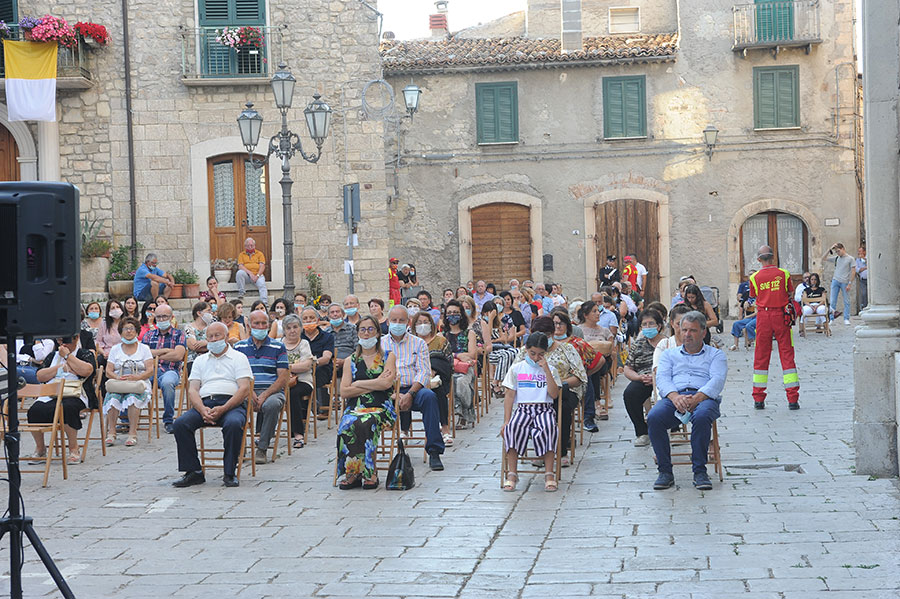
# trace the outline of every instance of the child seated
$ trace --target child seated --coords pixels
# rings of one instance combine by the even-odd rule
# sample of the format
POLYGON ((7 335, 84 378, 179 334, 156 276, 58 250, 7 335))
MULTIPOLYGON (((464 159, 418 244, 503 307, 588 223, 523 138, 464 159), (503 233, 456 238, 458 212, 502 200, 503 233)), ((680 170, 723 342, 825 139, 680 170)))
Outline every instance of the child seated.
POLYGON ((525 453, 530 437, 536 457, 543 457, 545 469, 545 491, 556 491, 558 487, 553 466, 558 438, 557 416, 554 403, 560 392, 561 381, 558 372, 547 363, 545 356, 550 342, 544 333, 536 332, 527 336, 525 359, 512 364, 503 381, 505 392, 503 437, 508 471, 502 487, 506 491, 514 491, 518 480, 517 469, 519 456, 525 453))

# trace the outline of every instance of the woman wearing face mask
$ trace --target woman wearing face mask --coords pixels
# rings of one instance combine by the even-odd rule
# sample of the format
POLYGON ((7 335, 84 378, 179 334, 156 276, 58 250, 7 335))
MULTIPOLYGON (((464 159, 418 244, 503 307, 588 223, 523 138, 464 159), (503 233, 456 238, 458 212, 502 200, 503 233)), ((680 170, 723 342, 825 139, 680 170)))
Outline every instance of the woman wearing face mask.
POLYGON ((236 321, 237 312, 235 306, 229 303, 222 305, 217 314, 218 321, 224 324, 228 329, 227 342, 232 346, 239 341, 248 338, 248 333, 243 325, 236 321))
POLYGON ((138 338, 141 342, 148 331, 158 328, 156 327, 155 316, 156 302, 149 300, 143 305, 142 314, 140 318, 141 328, 138 338))
POLYGON ((411 319, 410 328, 415 335, 423 339, 429 347, 432 379, 438 376, 438 382, 436 386, 431 387, 438 399, 438 405, 442 435, 445 445, 453 445, 453 437, 449 425, 449 406, 448 397, 453 369, 452 356, 448 341, 439 333, 432 317, 426 312, 420 312, 411 319))
POLYGON ((411 317, 418 313, 421 308, 421 304, 417 298, 409 298, 405 305, 411 317))
POLYGON ((644 410, 644 404, 651 396, 653 389, 653 356, 656 346, 663 340, 664 319, 658 311, 647 309, 642 314, 639 334, 631 344, 624 368, 624 375, 631 381, 624 391, 624 402, 635 431, 635 446, 646 446, 650 444, 644 410))
POLYGON ((454 406, 456 417, 457 428, 465 428, 470 425, 474 427, 476 416, 474 408, 474 383, 476 371, 477 342, 475 332, 469 328, 469 319, 465 316, 462 304, 454 299, 446 304, 441 329, 446 340, 454 361, 454 406))
POLYGON ((104 359, 108 359, 110 350, 122 340, 118 331, 119 323, 124 314, 121 302, 112 299, 107 302, 106 309, 106 316, 100 325, 96 341, 98 350, 104 359))
POLYGON ((314 383, 311 372, 314 359, 307 340, 301 338, 303 327, 299 316, 294 313, 285 317, 283 325, 285 334, 283 342, 288 356, 290 380, 290 434, 292 438, 293 448, 302 448, 305 444, 304 435, 306 428, 306 419, 308 411, 308 404, 314 383))
POLYGON ((98 302, 92 301, 87 305, 85 318, 82 320, 81 327, 81 331, 86 331, 90 333, 96 345, 97 338, 99 333, 99 329, 102 322, 102 316, 101 307, 98 302))
POLYGON ((483 338, 491 337, 491 347, 489 351, 488 360, 493 369, 492 388, 494 395, 499 398, 504 396, 501 384, 517 353, 517 349, 507 342, 502 329, 502 325, 495 302, 486 302, 482 308, 481 320, 480 324, 483 338))
POLYGON ((195 303, 192 309, 193 321, 184 327, 187 348, 188 352, 186 362, 189 375, 194 360, 198 355, 207 352, 206 329, 208 325, 212 323, 214 318, 212 313, 210 304, 205 301, 200 301, 195 303))
POLYGON ((278 298, 273 302, 272 307, 275 317, 270 326, 269 335, 272 339, 280 340, 284 337, 283 324, 283 320, 286 315, 289 314, 289 309, 287 301, 282 298, 278 298))
POLYGON ((200 300, 204 301, 212 307, 213 305, 218 306, 225 303, 227 301, 226 294, 218 289, 218 281, 214 276, 210 276, 206 281, 207 289, 199 293, 200 300))
POLYGON ((140 410, 146 408, 151 398, 151 386, 148 379, 153 375, 153 357, 148 346, 139 342, 138 335, 140 324, 135 318, 123 317, 118 326, 122 341, 111 349, 106 367, 107 383, 107 392, 104 397, 103 411, 107 421, 107 431, 106 446, 115 445, 116 435, 116 422, 121 411, 127 411, 129 432, 125 445, 130 447, 138 444, 136 436, 140 410))
POLYGON ((389 324, 387 318, 384 314, 384 301, 379 298, 371 298, 368 303, 369 312, 379 323, 381 336, 388 334, 389 324))
POLYGON ((327 386, 332 378, 332 360, 334 353, 334 335, 320 329, 319 311, 309 305, 302 311, 301 318, 303 329, 302 338, 308 342, 312 353, 316 360, 315 382, 317 401, 317 419, 324 420, 328 419, 329 400, 327 386))

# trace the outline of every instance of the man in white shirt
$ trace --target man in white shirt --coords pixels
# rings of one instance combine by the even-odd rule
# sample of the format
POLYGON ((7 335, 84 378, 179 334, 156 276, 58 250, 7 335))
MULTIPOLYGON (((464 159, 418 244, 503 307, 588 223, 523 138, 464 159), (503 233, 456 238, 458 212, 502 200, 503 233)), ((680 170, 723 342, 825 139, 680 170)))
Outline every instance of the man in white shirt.
POLYGON ((637 272, 637 290, 639 293, 643 293, 645 288, 645 283, 644 285, 645 278, 648 273, 648 271, 646 267, 637 261, 636 255, 632 254, 632 257, 634 261, 637 272))
POLYGON ((197 452, 195 431, 202 426, 222 426, 224 446, 224 485, 228 487, 240 486, 235 471, 241 448, 243 431, 246 420, 246 401, 251 389, 253 374, 247 356, 229 346, 226 340, 229 332, 223 323, 215 322, 207 326, 207 345, 208 353, 200 355, 195 359, 189 379, 188 397, 192 407, 173 423, 178 452, 178 469, 186 473, 172 485, 180 488, 204 483, 205 479, 197 452))

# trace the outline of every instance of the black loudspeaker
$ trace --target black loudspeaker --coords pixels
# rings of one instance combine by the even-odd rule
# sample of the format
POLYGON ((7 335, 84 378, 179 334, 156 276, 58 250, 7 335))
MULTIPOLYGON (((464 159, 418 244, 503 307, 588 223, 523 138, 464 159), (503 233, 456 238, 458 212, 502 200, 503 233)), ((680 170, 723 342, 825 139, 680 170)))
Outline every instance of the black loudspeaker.
POLYGON ((52 182, 1 182, 0 187, 0 258, 3 262, 0 272, 0 311, 6 312, 6 333, 14 331, 19 334, 53 337, 77 335, 80 328, 80 261, 81 245, 78 189, 71 184, 52 182))

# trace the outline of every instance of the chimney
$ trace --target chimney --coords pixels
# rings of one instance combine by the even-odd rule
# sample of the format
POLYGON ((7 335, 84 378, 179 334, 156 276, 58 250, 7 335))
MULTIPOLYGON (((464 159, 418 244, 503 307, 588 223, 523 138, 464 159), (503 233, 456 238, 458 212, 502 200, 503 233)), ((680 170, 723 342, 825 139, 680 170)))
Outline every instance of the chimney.
POLYGON ((436 13, 429 15, 429 25, 431 32, 432 39, 441 39, 445 38, 449 35, 448 16, 448 0, 435 0, 435 5, 436 13))
POLYGON ((581 16, 582 10, 582 0, 560 0, 561 4, 561 51, 564 53, 583 51, 583 41, 582 20, 581 16))

